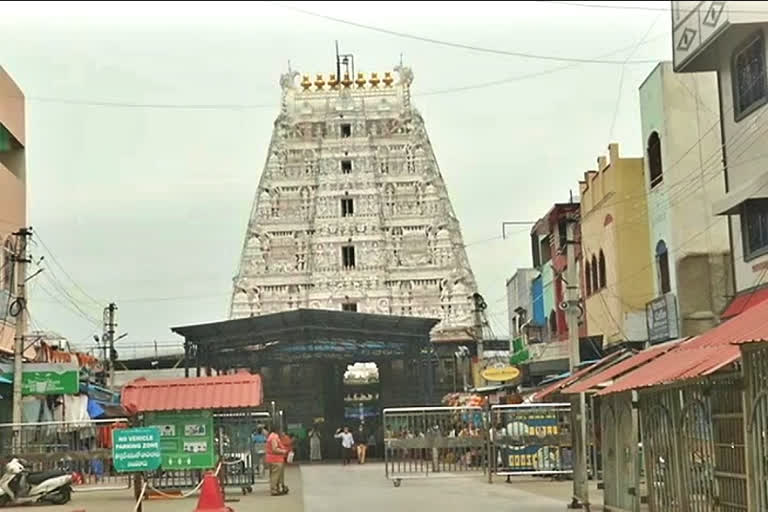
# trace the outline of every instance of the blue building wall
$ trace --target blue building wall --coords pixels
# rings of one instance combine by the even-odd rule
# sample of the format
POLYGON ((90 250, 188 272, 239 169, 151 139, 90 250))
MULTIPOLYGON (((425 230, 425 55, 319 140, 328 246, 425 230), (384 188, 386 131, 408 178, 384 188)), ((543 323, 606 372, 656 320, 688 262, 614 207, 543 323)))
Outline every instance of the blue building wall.
POLYGON ((533 316, 532 320, 535 325, 542 326, 546 325, 547 319, 544 304, 543 281, 543 277, 540 275, 532 281, 531 289, 533 308, 533 316))

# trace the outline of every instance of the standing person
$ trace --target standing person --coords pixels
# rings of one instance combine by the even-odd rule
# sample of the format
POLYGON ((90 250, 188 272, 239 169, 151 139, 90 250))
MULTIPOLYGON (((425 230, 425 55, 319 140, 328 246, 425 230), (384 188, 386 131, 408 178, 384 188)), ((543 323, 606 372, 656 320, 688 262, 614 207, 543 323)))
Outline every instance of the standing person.
POLYGON ((344 426, 343 429, 338 429, 334 437, 340 439, 341 439, 343 465, 347 466, 350 462, 353 455, 354 439, 353 435, 350 431, 349 426, 344 426))
POLYGON ((256 430, 252 436, 252 440, 256 457, 256 470, 258 475, 261 476, 265 468, 265 457, 266 439, 265 428, 261 425, 257 425, 256 430))
POLYGON ((320 434, 318 428, 313 428, 310 432, 309 436, 310 444, 310 461, 314 462, 318 462, 322 460, 321 451, 321 439, 320 434))
POLYGON ((366 459, 367 447, 367 438, 365 430, 363 425, 360 425, 354 436, 357 458, 359 464, 364 464, 366 459))
POLYGON ((270 470, 270 490, 272 496, 279 496, 288 494, 289 489, 285 486, 284 479, 284 472, 285 460, 289 452, 281 442, 277 427, 274 425, 270 427, 270 435, 267 437, 265 458, 270 470))
POLYGON ((375 457, 376 437, 375 430, 371 429, 366 441, 367 443, 367 450, 371 455, 375 457))

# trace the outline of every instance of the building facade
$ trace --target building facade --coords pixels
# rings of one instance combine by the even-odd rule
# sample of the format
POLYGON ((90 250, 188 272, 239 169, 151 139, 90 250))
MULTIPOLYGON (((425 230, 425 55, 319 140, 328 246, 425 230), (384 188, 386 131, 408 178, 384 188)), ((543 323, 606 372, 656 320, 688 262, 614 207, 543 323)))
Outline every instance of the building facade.
POLYGON ((0 353, 13 353, 13 340, 15 331, 13 318, 7 315, 10 294, 14 292, 14 265, 11 258, 15 250, 16 238, 12 234, 26 225, 26 174, 25 147, 25 102, 23 94, 11 77, 0 66, 0 353))
POLYGON ((527 268, 522 268, 517 270, 513 276, 506 283, 509 328, 510 338, 516 338, 522 336, 527 326, 532 323, 535 324, 535 317, 533 309, 533 293, 532 289, 534 280, 538 277, 539 272, 535 269, 527 268))
POLYGON ((652 272, 649 252, 647 206, 643 173, 643 158, 620 157, 619 144, 611 143, 608 148, 608 157, 600 156, 597 160, 597 170, 588 171, 580 183, 581 207, 581 237, 583 261, 582 272, 582 289, 588 321, 588 336, 602 337, 604 347, 609 349, 625 342, 645 343, 647 336, 645 317, 645 305, 652 297, 652 272))
POLYGON ((727 220, 712 213, 712 205, 723 198, 721 137, 719 127, 719 101, 716 75, 712 73, 675 74, 671 62, 661 62, 649 75, 639 89, 643 139, 645 150, 645 185, 648 195, 648 215, 654 298, 646 307, 650 343, 657 343, 677 338, 697 335, 716 325, 732 291, 730 249, 727 220))
POLYGON ((713 179, 722 183, 726 196, 714 203, 713 213, 726 216, 729 224, 734 286, 736 296, 720 318, 727 318, 739 313, 746 305, 768 298, 765 288, 768 271, 768 170, 765 165, 764 149, 768 143, 768 132, 764 128, 768 111, 768 80, 766 76, 766 43, 768 36, 768 9, 763 2, 708 2, 672 1, 674 70, 679 73, 714 71, 717 76, 720 105, 719 127, 723 143, 723 163, 717 173, 713 168, 713 179))
POLYGON ((452 340, 471 341, 477 286, 466 255, 459 223, 453 209, 421 116, 411 103, 412 71, 401 66, 391 73, 337 77, 319 75, 313 80, 292 71, 281 78, 282 95, 281 106, 251 214, 232 295, 231 318, 238 318, 301 308, 328 309, 437 318, 441 320, 432 335, 447 336, 452 340))
MULTIPOLYGON (((531 234, 532 262, 536 273, 531 285, 531 319, 525 330, 530 356, 527 375, 533 379, 567 371, 569 363, 568 327, 565 311, 559 306, 565 298, 566 287, 564 278, 567 267, 566 242, 567 220, 571 219, 577 222, 580 206, 577 201, 563 203, 556 203, 545 216, 538 220, 532 229, 531 234)), ((578 243, 580 233, 577 228, 574 248, 576 252, 577 274, 581 259, 581 247, 578 243)), ((580 324, 580 337, 586 334, 586 318, 582 318, 580 324)))

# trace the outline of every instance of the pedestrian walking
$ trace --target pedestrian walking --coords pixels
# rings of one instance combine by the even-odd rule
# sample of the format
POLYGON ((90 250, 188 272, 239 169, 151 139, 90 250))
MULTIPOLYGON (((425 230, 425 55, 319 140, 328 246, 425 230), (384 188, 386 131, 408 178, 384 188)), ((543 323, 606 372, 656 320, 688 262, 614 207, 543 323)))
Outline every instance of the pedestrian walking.
POLYGON ((271 426, 269 436, 267 437, 265 458, 270 472, 270 490, 272 496, 279 496, 288 494, 289 490, 284 481, 284 472, 285 460, 290 453, 282 443, 276 426, 271 426))
POLYGON ((310 432, 309 436, 310 444, 310 461, 315 462, 319 462, 322 460, 321 447, 321 437, 318 428, 313 428, 310 432))
POLYGON ((344 426, 343 429, 338 429, 334 437, 341 440, 343 465, 348 465, 350 462, 354 452, 354 445, 355 443, 353 435, 348 426, 344 426))
POLYGON ((367 438, 363 424, 362 426, 361 424, 354 434, 355 447, 358 461, 359 464, 364 464, 366 459, 367 449, 367 438))

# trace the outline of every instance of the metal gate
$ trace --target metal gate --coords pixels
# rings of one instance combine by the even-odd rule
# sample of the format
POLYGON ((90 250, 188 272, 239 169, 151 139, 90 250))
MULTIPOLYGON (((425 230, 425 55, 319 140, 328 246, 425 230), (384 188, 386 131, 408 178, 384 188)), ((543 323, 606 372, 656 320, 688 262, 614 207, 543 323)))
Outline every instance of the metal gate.
POLYGON ((617 441, 618 435, 616 427, 617 423, 613 405, 609 403, 604 403, 602 407, 602 420, 601 425, 602 439, 602 443, 604 495, 604 503, 610 505, 618 505, 619 501, 618 495, 620 475, 618 468, 619 449, 617 441))
POLYGON ((648 493, 652 509, 657 512, 669 512, 681 510, 679 486, 675 469, 676 459, 675 439, 676 433, 674 423, 673 414, 663 402, 652 405, 644 421, 643 427, 643 441, 648 487, 648 493))
POLYGON ((409 407, 407 408, 386 408, 383 412, 385 455, 385 475, 398 487, 402 480, 418 478, 464 476, 483 473, 487 467, 487 442, 488 432, 486 415, 480 407, 409 407))
POLYGON ((681 413, 680 448, 682 485, 685 492, 686 510, 693 512, 707 512, 715 510, 715 481, 714 476, 715 464, 711 417, 708 404, 703 396, 695 396, 686 404, 681 413))
POLYGON ((571 452, 572 443, 570 417, 571 406, 567 403, 543 404, 498 405, 491 408, 490 417, 492 435, 490 462, 491 473, 502 476, 513 475, 538 475, 571 474, 573 470, 571 452))
POLYGON ((744 359, 744 371, 747 382, 747 410, 744 411, 747 416, 749 477, 750 510, 768 510, 768 363, 768 348, 763 344, 753 346, 752 344, 742 347, 744 359))

